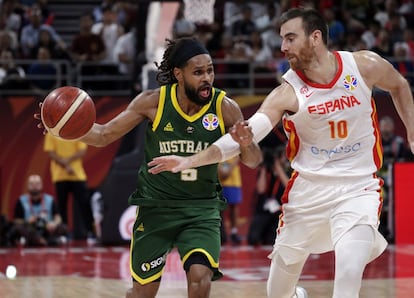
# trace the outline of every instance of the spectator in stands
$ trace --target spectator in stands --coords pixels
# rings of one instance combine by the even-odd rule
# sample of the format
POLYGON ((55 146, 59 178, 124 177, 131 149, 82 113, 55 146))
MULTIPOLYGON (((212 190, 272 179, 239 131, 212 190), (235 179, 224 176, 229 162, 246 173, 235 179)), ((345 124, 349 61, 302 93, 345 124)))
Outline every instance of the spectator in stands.
POLYGON ((3 0, 0 4, 0 8, 1 18, 4 20, 5 24, 5 28, 12 31, 17 35, 20 33, 21 27, 23 23, 23 18, 24 10, 18 0, 3 0))
POLYGON ((52 26, 47 24, 42 24, 42 16, 41 11, 38 7, 34 7, 30 12, 30 16, 29 17, 30 23, 26 25, 22 28, 20 40, 20 44, 22 52, 24 58, 30 58, 30 55, 33 48, 38 44, 40 31, 43 30, 48 30, 52 38, 61 48, 66 48, 66 44, 61 38, 52 26))
POLYGON ((216 86, 230 86, 233 88, 246 88, 248 85, 248 80, 245 74, 248 74, 249 64, 251 60, 251 51, 250 46, 243 42, 234 42, 233 36, 229 34, 223 34, 221 43, 222 47, 216 54, 215 58, 226 60, 217 65, 216 72, 218 74, 229 74, 234 76, 225 80, 216 79, 216 86), (233 77, 237 74, 242 74, 246 77, 237 77, 239 78, 233 77))
POLYGON ((193 35, 196 31, 196 26, 192 21, 185 19, 184 14, 184 10, 185 6, 184 3, 181 3, 179 9, 178 9, 176 18, 173 24, 172 33, 174 38, 188 37, 193 35))
POLYGON ((48 49, 50 53, 51 59, 70 59, 70 56, 68 52, 67 48, 62 48, 61 44, 60 43, 56 43, 54 39, 52 37, 49 31, 44 29, 40 29, 39 36, 37 44, 32 48, 30 58, 33 59, 37 59, 39 47, 47 48, 48 49))
POLYGON ((136 31, 133 27, 129 32, 121 36, 117 41, 114 47, 113 52, 114 56, 114 60, 118 65, 118 70, 119 74, 120 74, 126 78, 131 79, 124 82, 120 82, 122 89, 130 87, 131 80, 134 73, 134 64, 136 56, 136 31))
POLYGON ((385 26, 385 29, 389 32, 390 40, 391 44, 393 45, 397 42, 402 42, 404 39, 404 31, 406 27, 406 23, 404 17, 403 17, 397 13, 392 13, 389 20, 385 26))
POLYGON ((52 25, 52 24, 54 20, 54 13, 51 12, 48 5, 48 0, 37 0, 35 4, 40 10, 42 15, 42 19, 44 24, 52 25))
POLYGON ((102 12, 103 14, 102 21, 94 24, 91 29, 92 33, 96 34, 101 36, 106 48, 105 56, 103 60, 100 61, 103 63, 115 63, 113 51, 114 46, 117 42, 118 38, 124 34, 124 27, 117 23, 116 16, 117 16, 112 5, 108 5, 102 8, 102 12))
POLYGON ((280 9, 279 4, 272 1, 267 4, 266 5, 266 10, 264 14, 254 20, 255 24, 256 30, 260 32, 264 40, 267 40, 267 35, 269 34, 274 35, 271 33, 273 33, 275 29, 275 25, 277 24, 278 16, 281 14, 278 12, 280 9))
POLYGON ((18 37, 16 32, 7 28, 6 25, 4 16, 0 13, 0 53, 3 49, 10 50, 11 50, 15 56, 18 54, 18 37))
POLYGON ((46 47, 39 47, 38 50, 36 59, 37 61, 29 65, 27 72, 32 88, 40 94, 45 95, 53 89, 57 87, 57 70, 56 66, 51 59, 51 55, 49 49, 46 47))
POLYGON ((389 34, 387 30, 383 29, 381 29, 378 34, 377 39, 375 45, 371 50, 375 52, 381 56, 387 59, 392 57, 393 55, 393 49, 389 38, 389 34))
POLYGON ((50 165, 50 171, 52 180, 56 188, 56 194, 58 202, 59 212, 64 223, 68 225, 69 206, 68 208, 70 194, 73 196, 73 239, 86 239, 93 235, 93 219, 88 190, 87 185, 87 178, 83 163, 83 159, 87 150, 87 145, 79 141, 69 141, 54 137, 48 132, 45 137, 43 150, 48 153, 51 160, 50 165))
POLYGON ((375 45, 378 34, 381 29, 381 25, 376 19, 368 21, 368 28, 362 33, 361 38, 365 43, 367 47, 367 49, 371 50, 375 45))
MULTIPOLYGON (((78 63, 86 62, 88 63, 92 62, 96 63, 102 61, 106 55, 106 48, 103 40, 101 36, 97 34, 92 33, 91 29, 94 23, 93 16, 90 12, 85 12, 80 18, 80 29, 79 33, 75 35, 70 48, 70 53, 73 60, 78 63)), ((81 66, 81 75, 95 75, 99 73, 99 65, 94 65, 89 64, 81 66)), ((89 81, 83 83, 82 87, 86 89, 96 87, 97 82, 89 81)))
POLYGON ((240 20, 236 20, 231 26, 231 33, 235 41, 242 42, 248 42, 251 33, 256 30, 256 26, 252 18, 252 9, 248 4, 244 4, 242 8, 242 17, 240 20))
POLYGON ((393 58, 391 62, 394 67, 395 68, 408 80, 411 86, 414 86, 414 67, 413 62, 411 59, 409 55, 409 49, 410 51, 408 44, 405 42, 396 42, 393 47, 393 58))
POLYGON ((26 74, 23 68, 15 64, 13 55, 12 51, 4 49, 0 54, 0 90, 13 89, 28 89, 29 85, 26 79, 26 74))
POLYGON ((267 66, 266 68, 265 66, 270 59, 272 59, 272 52, 268 45, 263 42, 262 36, 259 31, 253 31, 250 35, 249 41, 250 47, 248 55, 251 56, 252 60, 256 63, 255 69, 258 70, 262 70, 265 68, 265 71, 268 71, 267 66))
POLYGON ((131 8, 131 6, 133 6, 135 1, 129 1, 132 3, 127 3, 126 1, 106 0, 102 0, 102 1, 98 6, 94 7, 92 12, 93 14, 95 24, 103 21, 103 12, 106 7, 111 6, 112 6, 116 14, 116 22, 121 25, 125 25, 128 21, 128 13, 131 8))
POLYGON ((281 43, 281 38, 279 34, 278 35, 279 29, 278 19, 280 8, 277 3, 272 2, 267 4, 266 9, 267 7, 266 13, 262 16, 256 19, 255 20, 256 29, 261 33, 261 37, 264 45, 270 48, 279 47, 280 49, 281 43))
POLYGON ((409 47, 409 54, 410 58, 414 60, 414 30, 410 28, 408 28, 404 30, 404 40, 407 44, 409 47))
POLYGON ((10 232, 10 239, 17 244, 16 240, 20 241, 20 244, 42 246, 66 243, 66 238, 67 232, 66 228, 63 224, 57 208, 55 200, 53 196, 43 191, 43 183, 42 179, 39 175, 35 174, 28 177, 27 186, 27 193, 21 195, 15 205, 14 218, 13 225, 10 232))
POLYGON ((341 21, 335 14, 334 10, 330 8, 326 8, 323 14, 328 26, 329 42, 328 46, 337 45, 343 45, 345 41, 345 27, 343 23, 341 21))

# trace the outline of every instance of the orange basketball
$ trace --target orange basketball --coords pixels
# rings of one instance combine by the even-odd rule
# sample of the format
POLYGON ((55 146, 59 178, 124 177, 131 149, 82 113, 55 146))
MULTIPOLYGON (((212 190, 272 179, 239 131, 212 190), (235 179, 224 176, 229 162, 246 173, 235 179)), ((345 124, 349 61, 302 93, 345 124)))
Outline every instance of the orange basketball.
POLYGON ((86 134, 92 127, 96 119, 96 112, 94 103, 90 96, 83 90, 79 88, 71 86, 65 86, 56 89, 49 93, 43 102, 41 108, 41 119, 44 126, 52 135, 65 139, 71 140, 80 138, 86 134))

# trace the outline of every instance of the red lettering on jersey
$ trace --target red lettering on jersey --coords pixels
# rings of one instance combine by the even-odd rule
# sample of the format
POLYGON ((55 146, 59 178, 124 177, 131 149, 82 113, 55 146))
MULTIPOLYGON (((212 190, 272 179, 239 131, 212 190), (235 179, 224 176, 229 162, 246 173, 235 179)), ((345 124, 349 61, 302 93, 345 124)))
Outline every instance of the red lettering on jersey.
POLYGON ((328 114, 334 112, 343 110, 349 108, 351 108, 357 105, 360 105, 361 103, 355 96, 351 95, 352 96, 343 96, 340 98, 327 101, 327 102, 316 105, 312 105, 308 107, 308 113, 311 114, 328 114))

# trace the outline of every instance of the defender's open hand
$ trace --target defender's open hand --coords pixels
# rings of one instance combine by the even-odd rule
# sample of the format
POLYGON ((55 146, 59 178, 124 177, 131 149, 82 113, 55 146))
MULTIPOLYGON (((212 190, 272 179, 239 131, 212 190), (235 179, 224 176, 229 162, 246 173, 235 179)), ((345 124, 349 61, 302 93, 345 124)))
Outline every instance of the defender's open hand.
POLYGON ((253 138, 252 128, 248 125, 248 121, 240 121, 242 122, 238 122, 229 129, 229 132, 233 139, 235 141, 241 145, 239 146, 245 147, 251 145, 253 138))
POLYGON ((190 168, 191 166, 190 158, 173 155, 169 155, 167 156, 163 156, 154 158, 153 160, 148 163, 149 169, 149 173, 153 174, 157 174, 165 171, 169 171, 175 173, 179 172, 186 169, 190 168))

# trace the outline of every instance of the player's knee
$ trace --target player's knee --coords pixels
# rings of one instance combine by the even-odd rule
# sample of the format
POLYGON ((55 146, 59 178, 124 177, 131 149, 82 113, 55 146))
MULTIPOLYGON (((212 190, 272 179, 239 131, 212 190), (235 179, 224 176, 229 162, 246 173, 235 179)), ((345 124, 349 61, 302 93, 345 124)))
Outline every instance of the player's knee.
POLYGON ((211 285, 211 281, 213 276, 213 272, 210 267, 210 263, 204 255, 199 253, 194 253, 196 254, 191 255, 184 265, 184 268, 187 273, 188 286, 190 292, 209 292, 211 285))
POLYGON ((188 284, 190 288, 194 291, 199 292, 204 292, 210 289, 211 285, 212 275, 211 270, 203 265, 196 264, 196 265, 191 266, 191 268, 188 274, 188 284))

